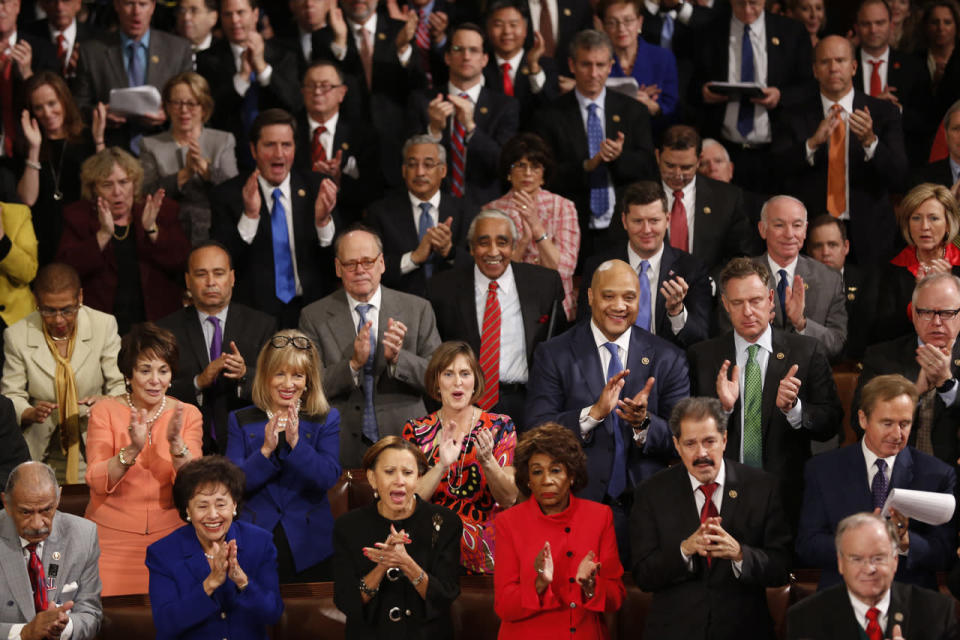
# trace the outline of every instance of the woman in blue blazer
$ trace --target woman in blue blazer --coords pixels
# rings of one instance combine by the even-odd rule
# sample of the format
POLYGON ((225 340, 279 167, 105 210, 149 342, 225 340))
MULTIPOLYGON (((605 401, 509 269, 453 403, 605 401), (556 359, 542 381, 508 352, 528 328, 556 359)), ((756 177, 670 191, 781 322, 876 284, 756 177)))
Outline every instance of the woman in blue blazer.
POLYGON ((279 622, 283 609, 276 569, 276 552, 270 534, 252 525, 234 520, 238 503, 243 494, 244 478, 241 470, 222 456, 210 456, 190 461, 178 471, 173 490, 174 504, 187 524, 148 547, 146 561, 149 572, 149 593, 158 640, 227 638, 238 640, 263 640, 267 638, 267 627, 279 622))
POLYGON ((278 555, 280 583, 328 581, 332 579, 333 523, 327 492, 337 481, 341 471, 339 461, 339 412, 329 407, 323 392, 319 357, 313 343, 297 330, 284 330, 276 334, 261 350, 251 394, 255 405, 231 413, 228 420, 227 456, 246 473, 245 502, 239 518, 272 532, 278 555))

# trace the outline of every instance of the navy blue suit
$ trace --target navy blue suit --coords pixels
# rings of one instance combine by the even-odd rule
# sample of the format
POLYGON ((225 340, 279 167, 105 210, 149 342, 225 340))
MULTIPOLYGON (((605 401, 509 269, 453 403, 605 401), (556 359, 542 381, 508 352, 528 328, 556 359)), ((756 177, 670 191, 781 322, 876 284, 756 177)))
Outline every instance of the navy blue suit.
MULTIPOLYGON (((866 464, 860 442, 811 458, 805 466, 805 489, 796 546, 802 565, 821 568, 819 590, 839 582, 834 536, 836 528, 841 519, 854 513, 873 510, 871 489, 867 482, 866 464)), ((956 546, 956 539, 953 522, 934 527, 912 519, 909 524, 909 554, 900 557, 896 581, 937 589, 936 572, 946 570, 952 562, 956 546)), ((954 469, 938 459, 907 446, 897 455, 890 478, 890 487, 953 494, 956 482, 954 469)))
POLYGON ((327 492, 338 480, 341 470, 339 462, 339 411, 331 408, 325 419, 300 414, 299 423, 299 441, 292 450, 283 439, 268 459, 261 454, 267 415, 256 407, 249 407, 231 413, 228 420, 229 432, 226 455, 246 473, 245 503, 239 517, 271 532, 281 523, 293 555, 296 571, 300 572, 319 563, 333 553, 332 539, 333 523, 327 492))
POLYGON ((146 561, 150 576, 149 592, 157 638, 202 639, 228 637, 240 640, 262 640, 267 638, 267 628, 280 620, 283 610, 276 567, 276 551, 270 534, 252 525, 235 520, 226 534, 226 540, 236 540, 240 565, 250 581, 242 593, 229 578, 208 597, 202 584, 210 573, 210 567, 193 526, 183 526, 147 548, 146 561))
MULTIPOLYGON (((527 392, 526 421, 530 426, 553 420, 570 429, 580 438, 579 418, 582 409, 592 405, 600 395, 607 380, 589 322, 585 321, 559 336, 541 344, 536 349, 527 392)), ((656 378, 648 403, 647 413, 651 420, 646 443, 641 451, 633 442, 632 428, 624 421, 618 421, 627 454, 628 490, 663 467, 662 462, 650 456, 671 455, 674 449, 666 420, 676 403, 689 395, 689 379, 687 362, 683 352, 668 342, 634 325, 625 369, 630 370, 620 397, 632 397, 641 391, 650 376, 656 378)), ((614 421, 611 414, 581 441, 587 457, 589 483, 578 495, 583 498, 600 501, 605 497, 613 465, 614 447, 614 421)))

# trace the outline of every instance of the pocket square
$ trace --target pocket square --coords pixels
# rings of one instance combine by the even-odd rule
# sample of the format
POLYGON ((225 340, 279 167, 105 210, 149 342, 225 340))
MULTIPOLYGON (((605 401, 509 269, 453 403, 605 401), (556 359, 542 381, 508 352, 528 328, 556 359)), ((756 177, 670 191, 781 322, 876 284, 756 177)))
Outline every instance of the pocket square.
POLYGON ((68 593, 78 590, 78 585, 76 581, 65 584, 61 590, 61 593, 68 593))

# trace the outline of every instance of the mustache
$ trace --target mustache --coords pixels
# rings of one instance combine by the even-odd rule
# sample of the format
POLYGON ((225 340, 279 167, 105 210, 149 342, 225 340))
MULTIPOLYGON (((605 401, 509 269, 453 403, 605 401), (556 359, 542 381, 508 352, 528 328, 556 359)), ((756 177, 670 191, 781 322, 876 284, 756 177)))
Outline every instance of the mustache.
POLYGON ((708 457, 702 457, 694 460, 692 464, 697 465, 704 464, 710 466, 715 466, 712 458, 708 457))
POLYGON ((23 536, 29 538, 44 536, 48 536, 50 532, 50 527, 46 527, 39 529, 23 529, 23 536))

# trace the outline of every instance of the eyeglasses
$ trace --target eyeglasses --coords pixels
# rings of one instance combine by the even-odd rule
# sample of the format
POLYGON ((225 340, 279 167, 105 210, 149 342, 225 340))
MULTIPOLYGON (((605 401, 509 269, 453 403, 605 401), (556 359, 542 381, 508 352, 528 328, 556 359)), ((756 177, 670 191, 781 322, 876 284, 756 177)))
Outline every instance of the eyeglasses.
POLYGON ((326 94, 332 90, 343 86, 343 84, 317 83, 308 83, 303 85, 303 88, 309 93, 315 93, 326 94))
POLYGON ((475 55, 481 55, 483 51, 482 47, 466 47, 459 45, 452 45, 450 48, 450 52, 456 54, 462 55, 466 54, 475 55))
POLYGON ((543 170, 543 164, 535 161, 518 161, 511 164, 511 169, 516 170, 522 173, 529 171, 535 173, 543 170))
POLYGON ((862 568, 869 566, 881 567, 885 566, 891 562, 892 555, 884 555, 864 556, 843 554, 850 563, 857 567, 862 568))
POLYGON ((610 19, 604 20, 604 25, 608 28, 613 29, 617 29, 621 27, 629 28, 636 24, 638 20, 636 17, 632 17, 622 20, 614 19, 610 19))
POLYGON ((170 100, 166 103, 171 109, 175 110, 185 108, 191 110, 199 107, 200 103, 196 101, 186 100, 170 100))
POLYGON ((377 262, 381 254, 379 252, 374 258, 366 258, 359 260, 341 261, 337 258, 338 262, 344 270, 351 272, 355 272, 361 265, 365 271, 373 268, 377 262))
POLYGON ((311 341, 307 338, 303 336, 273 336, 270 341, 270 345, 274 348, 280 349, 292 344, 296 348, 302 350, 309 350, 311 347, 311 341))
POLYGON ((926 321, 932 320, 934 316, 938 316, 942 322, 952 319, 960 313, 960 309, 946 309, 940 310, 919 308, 915 308, 917 315, 922 319, 926 321))
POLYGON ((426 170, 430 171, 435 169, 442 164, 438 161, 434 159, 426 159, 422 161, 413 158, 409 158, 404 162, 404 166, 409 169, 414 170, 421 166, 426 170))
POLYGON ((38 307, 38 310, 41 316, 45 318, 53 318, 59 315, 65 318, 70 318, 76 315, 80 307, 79 305, 74 305, 62 308, 38 307))

